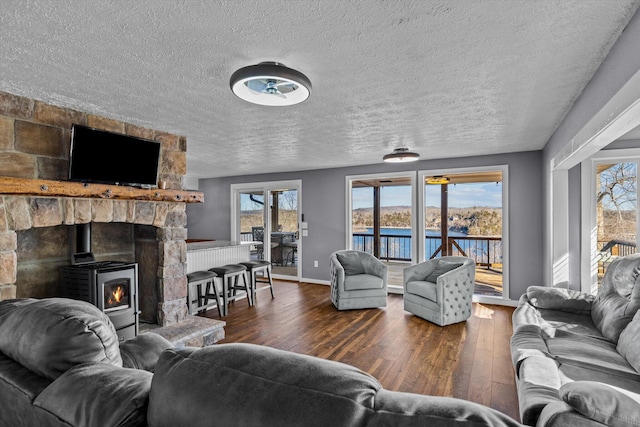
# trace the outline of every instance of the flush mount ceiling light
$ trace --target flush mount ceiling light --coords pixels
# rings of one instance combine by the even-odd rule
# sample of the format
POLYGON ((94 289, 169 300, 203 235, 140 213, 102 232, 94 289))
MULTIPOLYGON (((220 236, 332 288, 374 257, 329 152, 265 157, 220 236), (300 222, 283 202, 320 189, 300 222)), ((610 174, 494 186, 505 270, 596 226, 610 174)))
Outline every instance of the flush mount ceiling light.
POLYGON ((383 162, 410 162, 419 160, 419 154, 414 152, 410 152, 408 148, 397 148, 390 154, 388 154, 383 157, 383 162))
POLYGON ((282 64, 275 62, 263 62, 258 64, 241 68, 232 74, 230 81, 230 86, 233 93, 243 100, 259 105, 272 106, 285 106, 297 104, 304 101, 310 96, 311 82, 305 75, 282 64))
POLYGON ((433 176, 427 178, 426 181, 427 184, 447 184, 451 181, 448 177, 440 176, 433 176))

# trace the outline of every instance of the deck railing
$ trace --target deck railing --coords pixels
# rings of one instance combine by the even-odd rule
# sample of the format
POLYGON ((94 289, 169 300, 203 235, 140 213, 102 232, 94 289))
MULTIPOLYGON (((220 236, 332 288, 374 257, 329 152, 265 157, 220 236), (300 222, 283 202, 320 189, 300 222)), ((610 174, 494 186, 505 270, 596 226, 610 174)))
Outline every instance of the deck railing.
MULTIPOLYGON (((489 267, 493 265, 502 264, 502 239, 498 237, 457 236, 448 238, 452 249, 451 254, 470 257, 475 260, 476 264, 489 267)), ((411 236, 395 234, 381 234, 380 239, 380 259, 388 261, 411 261, 411 236)), ((366 252, 373 253, 374 235, 354 232, 353 237, 353 245, 354 249, 366 252)), ((441 240, 440 236, 425 236, 425 251, 427 260, 440 255, 441 240)))
MULTIPOLYGON (((460 255, 469 257, 475 260, 476 264, 489 267, 493 265, 502 264, 502 239, 498 237, 455 236, 449 238, 452 249, 452 255, 460 255)), ((411 236, 396 234, 381 234, 380 239, 380 259, 388 261, 411 261, 411 236)), ((353 249, 373 253, 374 235, 354 232, 353 237, 353 249)), ((440 256, 437 252, 441 245, 441 238, 437 236, 425 236, 425 248, 426 258, 429 259, 435 256, 440 256)), ((241 233, 241 241, 252 241, 252 236, 251 232, 241 233)))

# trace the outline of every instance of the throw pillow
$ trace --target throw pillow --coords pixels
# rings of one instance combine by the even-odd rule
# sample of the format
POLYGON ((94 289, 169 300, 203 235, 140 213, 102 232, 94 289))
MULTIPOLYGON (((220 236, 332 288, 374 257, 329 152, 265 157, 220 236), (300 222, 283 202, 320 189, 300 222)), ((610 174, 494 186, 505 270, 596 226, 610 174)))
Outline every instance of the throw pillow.
POLYGON ((436 283, 438 277, 442 275, 463 265, 462 263, 453 263, 439 260, 434 271, 427 276, 424 280, 428 282, 436 283))
POLYGON ((352 275, 363 274, 365 273, 363 265, 357 252, 343 252, 336 254, 338 260, 344 269, 346 275, 352 275))
POLYGON ((568 404, 583 415, 589 418, 609 426, 618 427, 638 426, 640 422, 640 395, 631 392, 620 388, 597 382, 587 381, 576 381, 560 386, 560 397, 568 404))

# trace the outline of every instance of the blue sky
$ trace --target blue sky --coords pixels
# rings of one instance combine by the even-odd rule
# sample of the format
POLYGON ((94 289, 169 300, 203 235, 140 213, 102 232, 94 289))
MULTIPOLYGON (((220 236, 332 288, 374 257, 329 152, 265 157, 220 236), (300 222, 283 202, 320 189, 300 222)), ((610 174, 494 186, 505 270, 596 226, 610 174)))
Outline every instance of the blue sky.
MULTIPOLYGON (((449 207, 470 207, 475 206, 500 207, 502 203, 502 183, 466 183, 464 184, 452 184, 448 186, 449 194, 449 207)), ((410 186, 397 186, 395 187, 383 187, 381 195, 381 206, 407 206, 411 205, 411 191, 410 186)), ((355 188, 352 193, 353 207, 355 209, 372 206, 372 192, 371 188, 355 188)), ((438 185, 428 185, 426 191, 426 204, 429 206, 440 206, 440 190, 442 188, 438 185)))

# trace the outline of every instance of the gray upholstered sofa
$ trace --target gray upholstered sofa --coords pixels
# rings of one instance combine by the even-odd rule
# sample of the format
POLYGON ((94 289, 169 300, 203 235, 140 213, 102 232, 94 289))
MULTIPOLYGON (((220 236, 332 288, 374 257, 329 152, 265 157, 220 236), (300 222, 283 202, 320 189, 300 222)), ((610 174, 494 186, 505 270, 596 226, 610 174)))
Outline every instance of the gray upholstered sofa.
POLYGON ((153 376, 152 371, 160 354, 172 345, 157 334, 143 334, 120 345, 115 330, 109 318, 91 304, 81 301, 54 298, 41 300, 30 299, 0 301, 0 426, 126 426, 145 425, 148 394, 153 376))
POLYGON ((365 252, 352 250, 340 250, 333 253, 330 257, 331 283, 331 300, 338 310, 358 309, 382 307, 387 306, 387 266, 370 254, 365 252))
POLYGON ((156 334, 147 333, 119 345, 115 331, 108 318, 88 303, 61 299, 46 300, 13 300, 0 302, 0 426, 142 426, 159 427, 192 426, 429 426, 512 426, 520 425, 502 413, 481 405, 457 399, 386 391, 373 377, 351 366, 340 363, 250 344, 218 344, 204 348, 169 349, 170 344, 156 334))
POLYGON ((616 259, 608 268, 597 296, 561 288, 530 287, 521 298, 513 316, 513 333, 511 341, 512 360, 515 368, 521 417, 524 424, 543 426, 565 426, 640 425, 640 302, 640 253, 616 259))
POLYGON ((156 427, 172 427, 178 425, 201 426, 299 426, 307 427, 346 426, 490 426, 494 427, 520 425, 502 413, 484 406, 459 399, 421 395, 384 390, 376 379, 352 366, 336 362, 257 345, 237 343, 216 345, 199 349, 189 348, 165 351, 158 362, 150 393, 148 425, 156 427))

